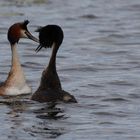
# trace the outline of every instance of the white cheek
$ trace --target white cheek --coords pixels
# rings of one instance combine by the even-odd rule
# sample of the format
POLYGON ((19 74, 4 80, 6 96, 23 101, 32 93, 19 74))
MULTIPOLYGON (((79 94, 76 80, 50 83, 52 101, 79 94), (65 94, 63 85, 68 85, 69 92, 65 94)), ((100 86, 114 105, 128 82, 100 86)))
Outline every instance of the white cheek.
POLYGON ((25 30, 21 30, 20 33, 20 37, 23 38, 28 38, 26 34, 25 33, 26 31, 25 30))

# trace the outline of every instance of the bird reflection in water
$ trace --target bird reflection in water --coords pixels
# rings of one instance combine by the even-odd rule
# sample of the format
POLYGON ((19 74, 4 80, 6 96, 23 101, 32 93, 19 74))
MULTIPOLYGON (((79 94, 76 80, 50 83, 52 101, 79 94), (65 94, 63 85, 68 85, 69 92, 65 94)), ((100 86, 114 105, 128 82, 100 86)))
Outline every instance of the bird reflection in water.
POLYGON ((45 138, 56 138, 65 133, 67 131, 62 127, 64 126, 58 126, 58 127, 54 124, 56 123, 61 119, 66 119, 64 112, 64 110, 60 107, 57 106, 60 104, 56 103, 37 103, 36 101, 32 101, 28 99, 28 96, 21 98, 21 95, 19 96, 0 98, 0 104, 6 106, 7 106, 8 110, 5 120, 9 123, 9 131, 7 135, 10 138, 17 140, 22 136, 31 135, 29 136, 40 138, 44 137, 45 138), (21 134, 17 133, 17 127, 20 132, 21 129, 22 133, 21 134), (27 119, 29 123, 28 125, 27 123, 27 119))
POLYGON ((53 125, 60 119, 66 119, 65 115, 64 114, 64 110, 60 109, 62 108, 57 107, 56 108, 57 104, 57 103, 50 102, 48 103, 46 105, 46 103, 41 104, 41 108, 35 110, 32 112, 36 114, 37 121, 40 121, 35 125, 33 125, 29 130, 28 128, 28 133, 30 130, 30 134, 36 136, 34 137, 38 137, 42 136, 40 137, 51 138, 56 138, 65 133, 66 130, 63 127, 63 126, 56 127, 56 125, 53 125), (50 121, 51 119, 51 123, 50 121))
POLYGON ((60 108, 56 107, 57 103, 51 102, 46 104, 48 105, 44 107, 33 112, 37 114, 39 114, 35 117, 42 119, 56 119, 54 120, 59 119, 60 119, 64 117, 66 115, 63 114, 64 112, 65 111, 60 108))

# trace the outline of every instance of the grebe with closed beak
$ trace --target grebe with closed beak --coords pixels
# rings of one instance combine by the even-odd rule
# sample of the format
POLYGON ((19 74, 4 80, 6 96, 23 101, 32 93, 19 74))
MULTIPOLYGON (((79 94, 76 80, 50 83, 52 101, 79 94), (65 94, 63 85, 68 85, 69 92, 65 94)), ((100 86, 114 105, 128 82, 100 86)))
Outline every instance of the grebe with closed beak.
POLYGON ((9 74, 5 82, 3 82, 0 86, 0 95, 8 95, 10 96, 15 95, 26 94, 31 93, 31 89, 26 82, 25 76, 19 60, 19 57, 17 51, 17 45, 19 41, 20 38, 27 38, 32 40, 36 42, 40 41, 33 36, 31 34, 28 30, 27 28, 27 24, 30 22, 28 20, 24 20, 26 21, 20 23, 16 23, 11 26, 8 31, 8 39, 10 43, 11 46, 12 58, 11 62, 12 64, 9 74))
POLYGON ((62 89, 58 74, 57 75, 56 66, 56 55, 59 48, 63 40, 63 32, 61 28, 57 25, 47 25, 47 26, 39 28, 38 30, 39 34, 39 40, 40 44, 36 50, 38 52, 42 47, 49 48, 53 48, 51 57, 48 65, 46 69, 43 71, 39 88, 37 90, 32 96, 31 99, 36 101, 43 102, 54 102, 58 101, 71 102, 77 102, 74 96, 67 92, 63 90, 62 89))

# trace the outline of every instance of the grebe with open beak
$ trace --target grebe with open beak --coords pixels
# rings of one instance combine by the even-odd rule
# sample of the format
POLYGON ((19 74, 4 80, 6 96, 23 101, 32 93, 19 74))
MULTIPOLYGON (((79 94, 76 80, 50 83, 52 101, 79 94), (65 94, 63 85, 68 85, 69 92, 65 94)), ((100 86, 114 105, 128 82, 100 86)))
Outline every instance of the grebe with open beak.
POLYGON ((57 75, 56 66, 56 55, 59 48, 63 40, 63 32, 61 28, 59 26, 55 25, 48 25, 39 29, 38 28, 39 34, 39 40, 40 44, 36 50, 38 52, 42 47, 49 48, 53 48, 51 57, 48 65, 46 69, 43 71, 41 79, 40 85, 36 92, 32 95, 31 99, 36 101, 43 102, 54 102, 58 101, 71 102, 77 102, 74 96, 67 92, 63 90, 62 89, 58 74, 57 75))
POLYGON ((27 24, 30 22, 27 20, 21 23, 16 23, 11 26, 8 31, 8 39, 10 43, 11 46, 12 58, 11 62, 12 64, 9 74, 5 82, 3 82, 0 86, 0 95, 8 95, 10 96, 15 95, 26 94, 31 93, 31 89, 26 82, 25 76, 19 60, 19 57, 17 51, 17 45, 19 41, 20 38, 27 38, 32 40, 36 42, 38 42, 38 39, 37 39, 31 35, 27 28, 27 24))

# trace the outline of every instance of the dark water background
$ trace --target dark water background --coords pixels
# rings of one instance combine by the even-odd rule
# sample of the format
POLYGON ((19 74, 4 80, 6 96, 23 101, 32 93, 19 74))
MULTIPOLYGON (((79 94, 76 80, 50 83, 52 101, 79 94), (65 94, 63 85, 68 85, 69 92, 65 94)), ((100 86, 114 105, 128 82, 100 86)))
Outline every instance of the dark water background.
MULTIPOLYGON (((60 103, 56 105, 52 105, 40 104, 29 100, 30 96, 16 98, 16 102, 12 102, 13 99, 1 99, 0 110, 0 140, 42 140, 46 139, 69 140, 140 140, 140 0, 47 0, 0 0, 0 6, 0 78, 1 82, 5 80, 9 71, 11 63, 11 54, 9 44, 7 40, 7 30, 11 24, 28 19, 30 20, 29 29, 35 36, 39 35, 34 31, 38 26, 50 24, 58 24, 63 28, 65 36, 64 41, 57 55, 57 69, 62 83, 63 89, 73 94, 78 99, 78 104, 68 104, 60 103), (10 101, 6 103, 1 103, 6 100, 10 101)), ((28 82, 32 87, 34 92, 38 86, 42 72, 48 63, 48 61, 52 50, 43 50, 36 54, 34 51, 38 44, 26 39, 20 41, 18 49, 20 55, 20 59, 27 77, 28 82)))

